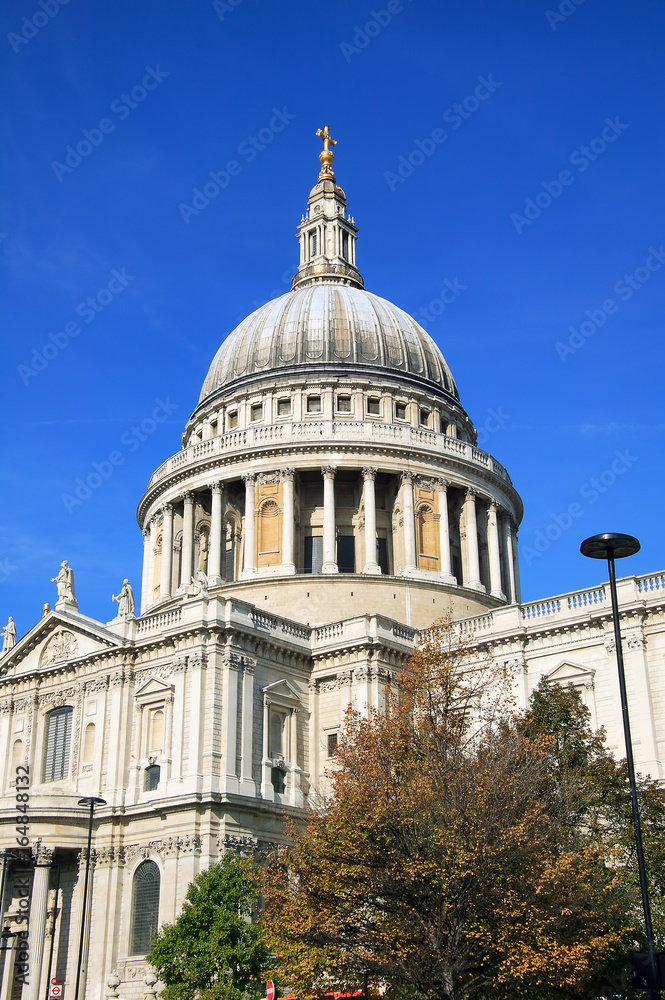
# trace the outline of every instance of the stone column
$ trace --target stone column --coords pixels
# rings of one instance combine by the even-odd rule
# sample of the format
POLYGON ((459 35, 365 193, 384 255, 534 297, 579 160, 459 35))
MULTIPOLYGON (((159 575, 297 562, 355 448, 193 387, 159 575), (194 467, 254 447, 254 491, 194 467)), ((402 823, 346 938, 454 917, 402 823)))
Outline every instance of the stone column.
POLYGON ((150 561, 151 534, 149 526, 143 529, 144 550, 143 553, 143 565, 141 589, 141 596, 140 613, 143 614, 148 606, 148 598, 150 571, 150 561))
POLYGON ((27 1000, 39 1000, 41 993, 42 965, 43 964, 50 870, 53 861, 54 849, 43 847, 39 842, 32 848, 35 864, 30 910, 28 945, 30 967, 29 974, 29 985, 27 991, 27 1000))
POLYGON ((241 781, 240 794, 255 795, 256 791, 252 773, 254 704, 254 675, 255 663, 245 656, 243 663, 242 696, 241 766, 241 781))
POLYGON ((492 596, 504 601, 506 600, 506 596, 502 590, 501 581, 501 566, 499 542, 499 533, 497 519, 497 504, 492 500, 490 503, 488 511, 487 532, 490 574, 490 592, 492 596))
POLYGON ((323 556, 322 573, 338 573, 338 568, 336 557, 336 528, 334 478, 336 470, 334 467, 322 467, 324 491, 324 513, 323 536, 323 556))
POLYGON ((406 472, 401 474, 403 503, 404 535, 404 556, 405 564, 402 571, 406 573, 417 571, 416 552, 415 525, 414 500, 413 485, 415 477, 413 473, 406 472))
POLYGON ((464 503, 468 571, 469 577, 464 582, 465 586, 485 593, 485 588, 480 579, 480 570, 476 511, 476 492, 468 489, 464 503))
POLYGON ((369 574, 380 575, 381 570, 377 562, 376 502, 375 495, 375 487, 376 469, 369 467, 364 467, 362 471, 364 482, 365 534, 365 564, 362 572, 369 574))
POLYGON ((295 470, 291 468, 282 469, 283 511, 282 534, 282 560, 281 571, 286 574, 296 574, 296 569, 294 559, 295 504, 294 499, 294 484, 295 470))
POLYGON ((506 574, 506 587, 507 591, 506 598, 509 603, 515 603, 514 568, 512 533, 512 521, 510 515, 506 514, 503 519, 504 547, 505 552, 507 573, 506 574))
POLYGON ((255 534, 255 492, 257 475, 249 473, 243 476, 245 484, 245 512, 244 535, 244 560, 241 580, 256 575, 255 534))
POLYGON ((219 586, 223 580, 221 575, 222 567, 223 518, 222 489, 222 484, 217 482, 210 486, 212 496, 211 511, 210 545, 208 574, 210 586, 219 586))
POLYGON ((449 527, 447 492, 449 481, 442 479, 437 482, 439 517, 440 563, 440 574, 442 582, 453 585, 457 585, 457 580, 452 573, 451 564, 450 538, 449 527))
POLYGON ((160 576, 160 599, 171 597, 172 575, 173 543, 173 507, 169 504, 165 504, 162 509, 163 520, 162 533, 162 542, 160 576))
POLYGON ((512 542, 513 544, 514 580, 515 603, 521 604, 521 588, 518 551, 517 532, 517 528, 513 533, 512 542))
POLYGON ((183 518, 183 527, 181 559, 180 587, 188 587, 192 581, 193 571, 194 537, 194 492, 186 491, 183 496, 184 503, 183 518))

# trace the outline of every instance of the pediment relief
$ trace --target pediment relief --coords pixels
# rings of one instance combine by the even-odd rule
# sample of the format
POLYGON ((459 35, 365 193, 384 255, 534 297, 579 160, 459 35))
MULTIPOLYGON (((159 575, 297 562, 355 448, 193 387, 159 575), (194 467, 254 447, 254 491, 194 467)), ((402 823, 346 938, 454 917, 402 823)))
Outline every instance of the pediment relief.
POLYGON ((73 616, 62 616, 56 612, 51 612, 48 617, 41 620, 17 642, 16 646, 2 658, 2 676, 56 668, 71 660, 95 654, 116 646, 115 637, 96 630, 91 620, 83 619, 80 624, 73 616))
POLYGON ((77 638, 71 630, 63 629, 58 629, 47 641, 43 646, 40 658, 40 666, 48 667, 52 665, 78 656, 79 646, 77 638))

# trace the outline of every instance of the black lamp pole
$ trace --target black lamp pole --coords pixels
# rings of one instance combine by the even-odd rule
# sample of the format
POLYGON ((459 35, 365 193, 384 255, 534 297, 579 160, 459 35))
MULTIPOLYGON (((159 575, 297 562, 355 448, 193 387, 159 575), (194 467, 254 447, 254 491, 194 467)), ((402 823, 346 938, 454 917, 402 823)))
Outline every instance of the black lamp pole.
POLYGON ((106 801, 102 798, 91 796, 81 798, 78 802, 78 806, 89 806, 89 817, 86 864, 81 920, 81 928, 74 1000, 78 1000, 79 996, 80 981, 85 933, 86 923, 85 925, 89 877, 91 846, 94 810, 96 805, 102 806, 106 805, 106 801))
MULTIPOLYGON (((608 565, 614 632, 627 763, 638 868, 647 943, 653 983, 660 984, 644 855, 630 725, 622 647, 616 586, 615 560, 635 554, 640 550, 640 543, 634 536, 617 533, 604 533, 589 538, 581 543, 580 552, 587 557, 607 560, 608 565)), ((660 1000, 660 989, 649 990, 652 1000, 660 1000)))

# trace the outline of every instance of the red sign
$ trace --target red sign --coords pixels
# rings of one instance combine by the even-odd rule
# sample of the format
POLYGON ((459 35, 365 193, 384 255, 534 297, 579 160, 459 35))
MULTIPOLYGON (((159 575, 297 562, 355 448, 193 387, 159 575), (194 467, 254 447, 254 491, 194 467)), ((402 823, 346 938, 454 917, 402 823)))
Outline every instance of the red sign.
POLYGON ((266 1000, 275 1000, 276 992, 274 982, 270 980, 266 985, 266 1000))

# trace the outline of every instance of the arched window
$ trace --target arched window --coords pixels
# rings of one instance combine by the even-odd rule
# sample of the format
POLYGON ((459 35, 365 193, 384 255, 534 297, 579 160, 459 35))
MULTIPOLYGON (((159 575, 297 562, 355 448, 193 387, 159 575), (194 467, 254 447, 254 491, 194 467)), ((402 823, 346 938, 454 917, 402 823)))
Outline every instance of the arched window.
POLYGON ((87 763, 92 762, 94 758, 95 736, 95 727, 94 723, 89 723, 86 727, 84 736, 83 757, 83 763, 87 763))
POLYGON ((16 778, 16 769, 21 765, 23 754, 23 744, 21 739, 16 739, 13 744, 12 751, 12 761, 11 778, 16 778))
POLYGON ((134 875, 132 893, 131 923, 129 955, 146 955, 150 950, 153 937, 158 928, 159 899, 160 891, 160 872, 156 863, 147 859, 139 865, 134 875))
POLYGON ((54 710, 48 713, 46 723, 46 738, 43 773, 43 782, 49 782, 65 780, 68 776, 73 712, 73 708, 66 706, 54 710))

